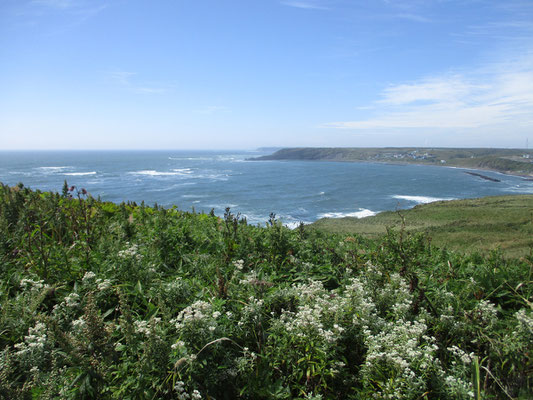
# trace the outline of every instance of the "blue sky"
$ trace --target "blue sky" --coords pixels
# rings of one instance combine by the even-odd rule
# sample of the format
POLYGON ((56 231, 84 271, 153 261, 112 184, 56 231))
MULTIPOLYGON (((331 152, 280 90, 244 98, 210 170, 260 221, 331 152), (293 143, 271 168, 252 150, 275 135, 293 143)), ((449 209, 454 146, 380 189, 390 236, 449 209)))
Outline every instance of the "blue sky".
POLYGON ((525 147, 527 138, 533 147, 533 1, 437 0, 157 0, 0 0, 0 149, 249 149, 261 146, 394 146, 499 147, 525 147))

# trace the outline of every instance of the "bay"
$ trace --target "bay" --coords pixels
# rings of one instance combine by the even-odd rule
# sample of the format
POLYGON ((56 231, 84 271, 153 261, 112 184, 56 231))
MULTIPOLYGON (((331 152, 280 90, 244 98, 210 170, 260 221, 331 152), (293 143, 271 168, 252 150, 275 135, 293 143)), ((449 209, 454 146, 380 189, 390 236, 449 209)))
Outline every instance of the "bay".
POLYGON ((264 153, 253 151, 188 151, 164 150, 158 151, 20 151, 0 152, 0 182, 13 186, 20 182, 33 189, 61 191, 64 180, 80 189, 85 188, 92 196, 118 203, 125 201, 144 202, 149 205, 157 204, 167 207, 175 206, 186 211, 209 212, 212 208, 217 215, 223 215, 225 208, 230 207, 233 213, 239 213, 253 224, 264 224, 272 212, 287 225, 294 228, 299 222, 310 223, 322 217, 367 216, 381 211, 412 207, 418 204, 432 201, 508 194, 533 193, 533 182, 519 177, 484 171, 483 175, 495 178, 501 182, 489 181, 467 173, 461 169, 433 166, 329 162, 289 161, 246 161, 264 153))

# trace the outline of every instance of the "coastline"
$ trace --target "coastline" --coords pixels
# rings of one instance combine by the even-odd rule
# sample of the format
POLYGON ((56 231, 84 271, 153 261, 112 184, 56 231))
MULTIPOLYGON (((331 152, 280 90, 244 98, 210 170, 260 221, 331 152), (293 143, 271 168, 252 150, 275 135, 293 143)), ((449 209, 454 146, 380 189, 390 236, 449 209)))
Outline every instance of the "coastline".
POLYGON ((364 160, 348 160, 326 159, 304 159, 288 158, 284 159, 280 158, 272 159, 256 159, 250 158, 245 161, 292 161, 317 162, 328 162, 351 163, 363 163, 374 164, 395 165, 402 166, 409 165, 424 166, 455 169, 470 171, 485 171, 505 175, 524 178, 527 181, 533 181, 533 173, 529 174, 522 174, 509 171, 502 171, 494 169, 482 167, 468 167, 438 164, 420 163, 412 162, 390 161, 364 160))
MULTIPOLYGON (((470 166, 457 165, 449 164, 450 160, 446 160, 446 163, 430 163, 393 160, 357 159, 346 159, 330 158, 326 157, 322 158, 309 158, 304 156, 298 157, 284 157, 281 153, 285 152, 288 150, 298 151, 307 150, 307 148, 301 148, 299 149, 283 149, 270 155, 246 159, 246 161, 298 161, 321 162, 335 162, 358 163, 384 164, 395 165, 413 165, 439 167, 451 168, 474 171, 486 171, 495 173, 523 178, 527 181, 533 181, 533 172, 528 173, 478 166, 468 167, 470 166)), ((309 149, 320 150, 320 149, 309 148, 309 149)), ((350 149, 342 149, 346 151, 350 149)), ((379 149, 383 151, 387 149, 379 149)))

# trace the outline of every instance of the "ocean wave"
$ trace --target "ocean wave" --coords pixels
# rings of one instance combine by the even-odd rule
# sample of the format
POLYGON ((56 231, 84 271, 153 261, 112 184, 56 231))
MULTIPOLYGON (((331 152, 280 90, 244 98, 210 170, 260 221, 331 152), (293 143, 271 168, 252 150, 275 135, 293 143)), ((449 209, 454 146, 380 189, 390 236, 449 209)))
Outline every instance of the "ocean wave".
POLYGON ((195 185, 198 183, 194 182, 183 182, 181 183, 176 183, 168 185, 161 185, 157 188, 147 189, 148 192, 165 192, 173 190, 179 187, 195 185))
MULTIPOLYGON (((205 206, 211 208, 224 210, 229 207, 231 209, 233 209, 239 206, 238 204, 209 204, 205 206)), ((245 214, 241 214, 242 217, 245 214)))
POLYGON ((393 195, 392 198, 414 202, 421 204, 425 204, 438 201, 444 201, 455 200, 455 198, 439 198, 427 196, 419 196, 399 195, 393 195))
POLYGON ((512 193, 529 194, 533 194, 533 185, 531 184, 525 184, 520 185, 516 185, 512 187, 502 190, 502 192, 512 193))
POLYGON ((193 173, 194 171, 190 168, 182 168, 180 169, 172 169, 172 171, 177 173, 179 175, 188 175, 193 173))
POLYGON ((35 175, 34 174, 30 172, 20 171, 8 171, 8 174, 13 175, 31 176, 35 175))
POLYGON ((129 172, 129 174, 137 175, 150 176, 169 176, 184 175, 182 174, 184 173, 172 171, 174 172, 165 172, 153 170, 143 170, 139 171, 129 172))
POLYGON ((200 173, 195 173, 194 169, 186 168, 182 168, 180 169, 174 169, 170 171, 144 170, 128 172, 128 174, 132 175, 143 176, 155 177, 176 176, 181 177, 184 179, 208 179, 216 181, 227 181, 230 175, 226 173, 211 173, 211 171, 204 171, 200 173))
POLYGON ((300 222, 292 221, 293 222, 289 222, 283 223, 284 226, 292 230, 296 229, 300 224, 300 222))
POLYGON ((42 167, 36 167, 35 169, 51 171, 58 171, 70 168, 73 168, 69 166, 44 166, 42 167))
POLYGON ((79 172, 63 173, 63 175, 72 176, 81 176, 92 175, 96 175, 97 172, 96 171, 93 171, 89 172, 79 172))
POLYGON ((204 161, 213 160, 213 158, 211 157, 168 157, 169 160, 180 160, 195 161, 193 160, 204 161))
POLYGON ((318 215, 319 218, 337 218, 350 217, 363 218, 375 215, 378 213, 368 209, 361 208, 357 211, 353 212, 342 213, 344 212, 337 212, 323 213, 318 215))
POLYGON ((305 224, 309 224, 312 222, 304 221, 292 221, 290 222, 283 222, 283 225, 289 229, 293 230, 299 227, 301 223, 305 224))

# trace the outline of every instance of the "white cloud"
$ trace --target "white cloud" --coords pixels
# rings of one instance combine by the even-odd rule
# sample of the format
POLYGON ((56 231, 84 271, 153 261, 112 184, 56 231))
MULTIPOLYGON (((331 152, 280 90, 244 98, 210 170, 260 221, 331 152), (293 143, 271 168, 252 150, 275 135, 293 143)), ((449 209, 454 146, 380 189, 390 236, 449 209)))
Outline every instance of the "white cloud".
POLYGON ((381 130, 391 130, 407 128, 442 129, 475 129, 496 128, 502 134, 530 129, 533 118, 533 58, 513 64, 498 64, 470 74, 455 74, 393 85, 383 90, 381 99, 373 104, 374 117, 363 119, 327 123, 323 126, 345 129, 364 130, 376 129, 381 130))
POLYGON ((304 9, 326 10, 328 9, 328 8, 320 4, 320 2, 316 1, 281 1, 281 4, 287 6, 304 9))
POLYGON ((428 18, 421 15, 408 13, 400 13, 393 16, 398 19, 403 19, 415 22, 425 23, 429 23, 433 21, 432 20, 428 18))
POLYGON ((413 83, 392 85, 384 90, 383 94, 383 98, 379 103, 394 105, 403 105, 417 102, 440 101, 457 101, 476 88, 473 84, 464 81, 461 76, 451 76, 444 78, 438 78, 428 79, 413 83))

